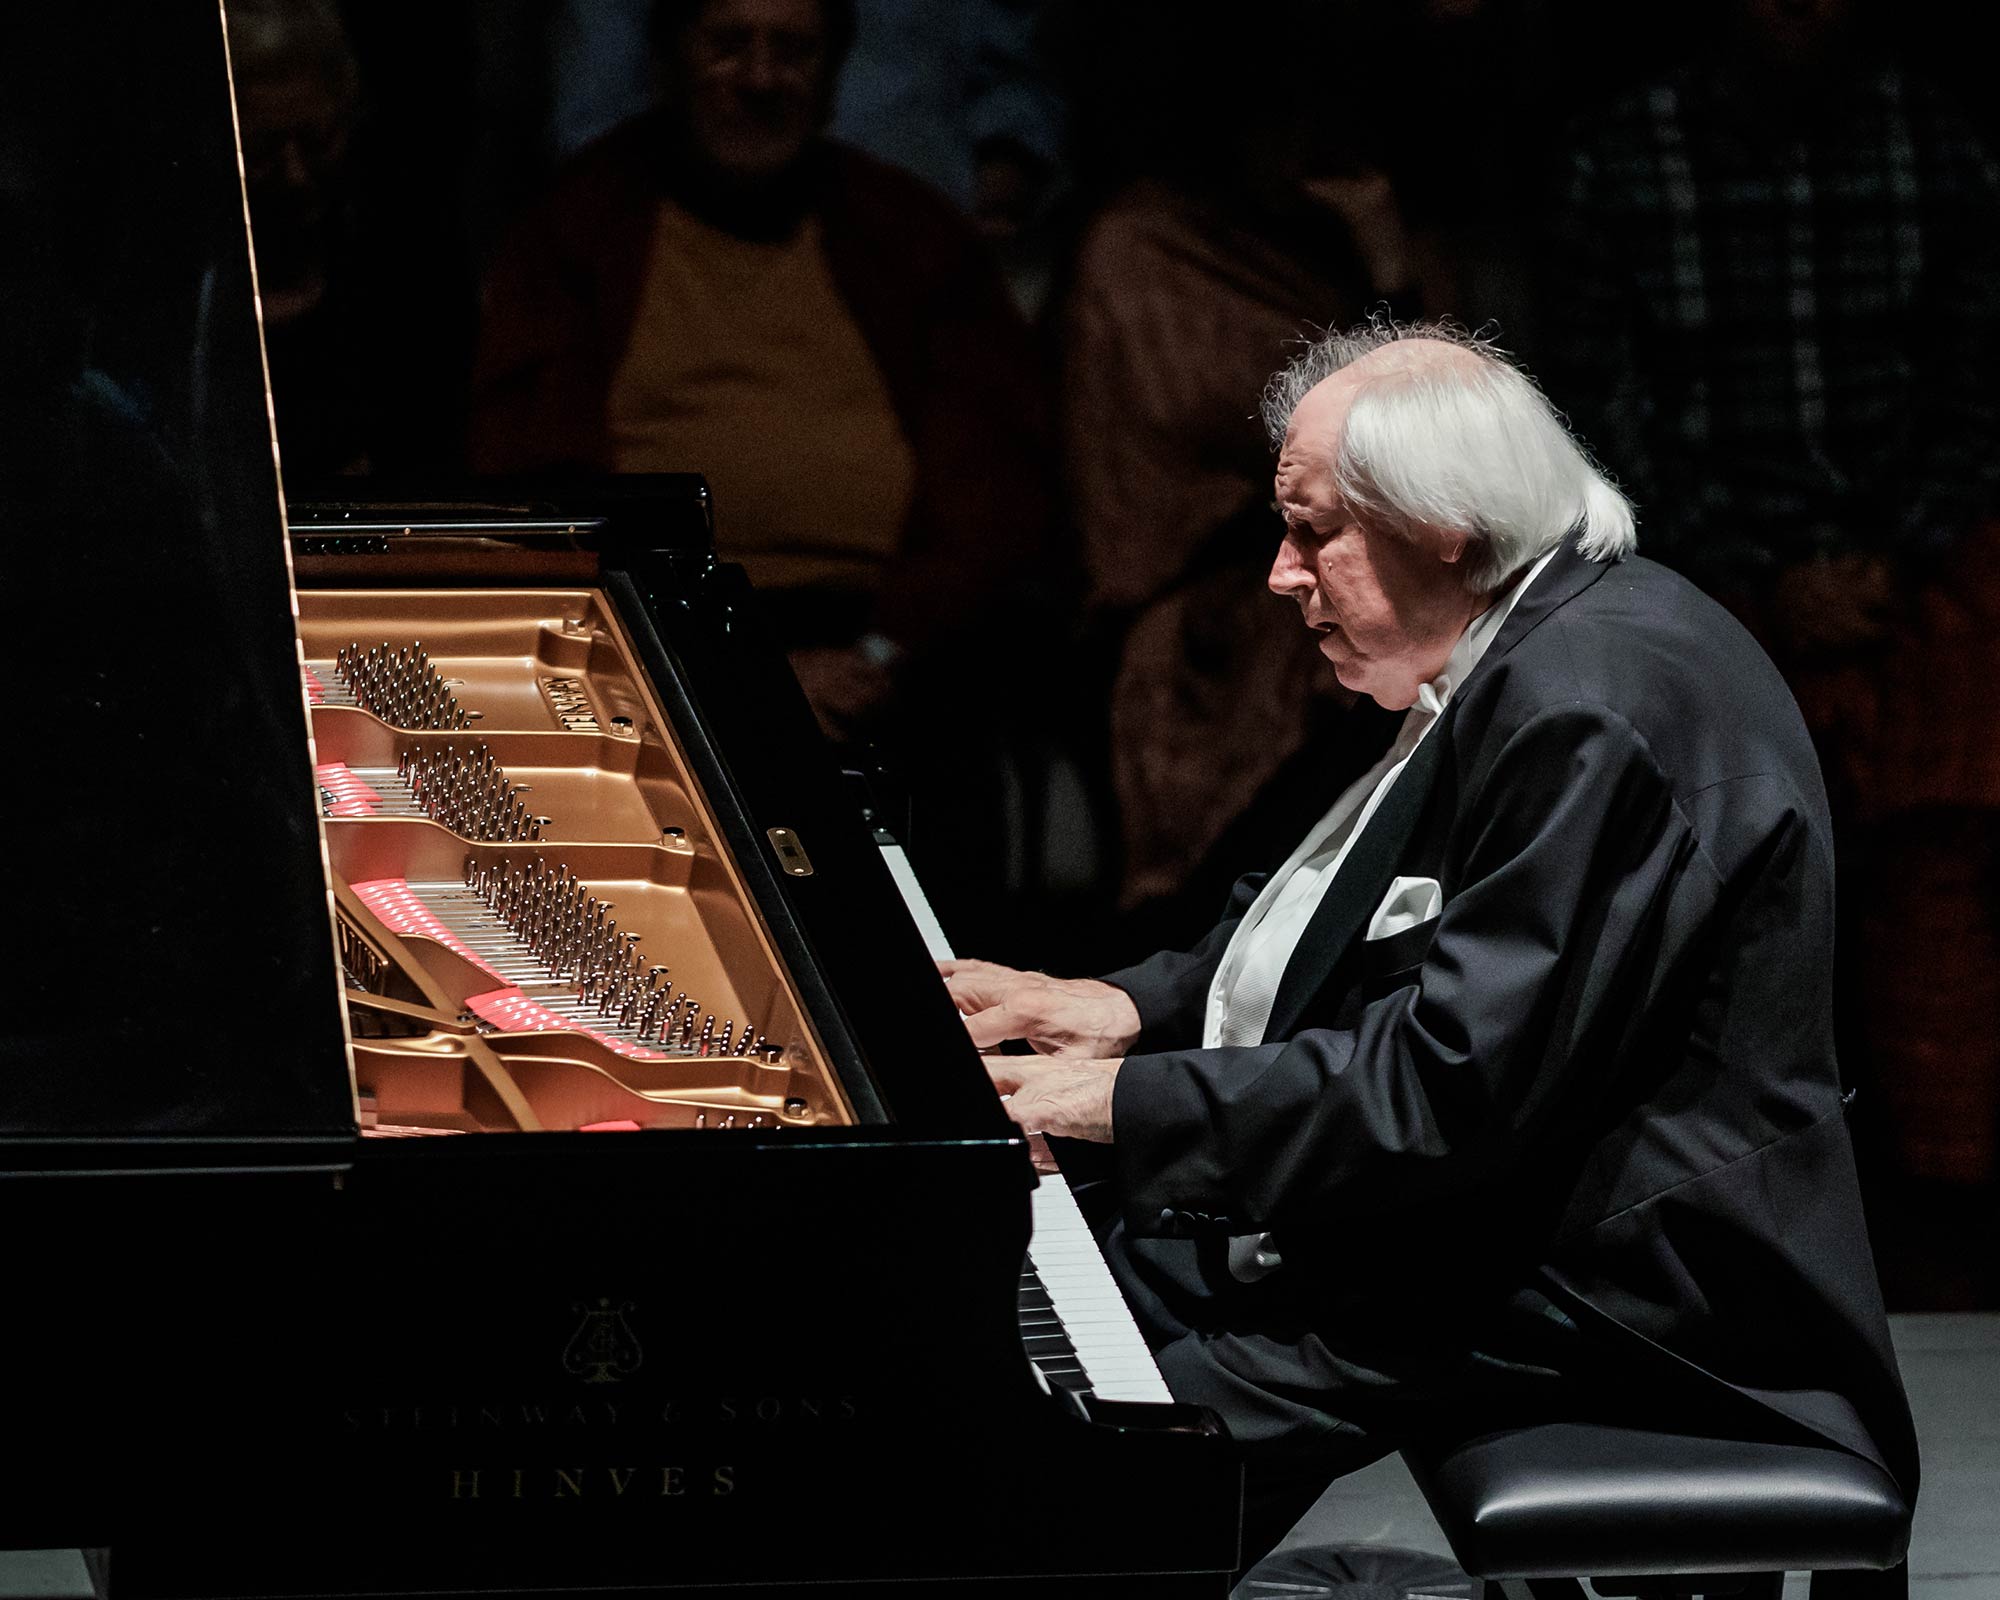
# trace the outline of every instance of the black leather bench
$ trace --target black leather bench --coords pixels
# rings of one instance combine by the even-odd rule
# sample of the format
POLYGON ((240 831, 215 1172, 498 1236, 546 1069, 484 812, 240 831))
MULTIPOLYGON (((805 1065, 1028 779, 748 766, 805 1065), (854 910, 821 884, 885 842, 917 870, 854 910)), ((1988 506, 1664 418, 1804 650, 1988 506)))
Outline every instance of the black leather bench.
POLYGON ((1576 1600, 1586 1577, 1601 1596, 1680 1600, 1693 1596, 1777 1600, 1787 1571, 1812 1572, 1812 1600, 1902 1600, 1908 1593, 1906 1558, 1911 1512, 1896 1484, 1874 1464, 1834 1448, 1721 1440, 1564 1421, 1434 1442, 1404 1450, 1404 1457, 1480 1600, 1576 1600))

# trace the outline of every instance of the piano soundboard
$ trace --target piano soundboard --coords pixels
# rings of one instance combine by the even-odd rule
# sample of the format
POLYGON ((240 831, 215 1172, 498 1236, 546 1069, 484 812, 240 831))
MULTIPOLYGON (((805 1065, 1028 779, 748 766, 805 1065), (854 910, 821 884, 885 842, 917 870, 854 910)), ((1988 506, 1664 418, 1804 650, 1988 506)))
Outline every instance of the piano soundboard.
POLYGON ((848 1125, 854 1116, 774 950, 614 611, 592 590, 317 590, 300 593, 302 676, 315 745, 314 770, 332 874, 364 1137, 493 1131, 781 1128, 848 1125))

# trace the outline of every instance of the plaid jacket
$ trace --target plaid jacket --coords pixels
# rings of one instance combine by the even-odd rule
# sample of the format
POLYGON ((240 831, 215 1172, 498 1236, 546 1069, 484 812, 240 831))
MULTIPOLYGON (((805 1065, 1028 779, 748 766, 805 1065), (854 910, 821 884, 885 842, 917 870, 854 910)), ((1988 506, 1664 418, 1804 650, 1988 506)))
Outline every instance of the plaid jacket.
POLYGON ((1892 67, 1869 72, 1782 128, 1715 81, 1691 70, 1629 93, 1580 130, 1561 175, 1554 266, 1562 394, 1607 465, 1641 504, 1647 551, 1722 589, 1754 588, 1768 569, 1822 551, 1873 549, 1927 566, 1994 504, 2000 476, 2000 399, 1995 390, 2000 327, 2000 173, 1948 104, 1892 67))

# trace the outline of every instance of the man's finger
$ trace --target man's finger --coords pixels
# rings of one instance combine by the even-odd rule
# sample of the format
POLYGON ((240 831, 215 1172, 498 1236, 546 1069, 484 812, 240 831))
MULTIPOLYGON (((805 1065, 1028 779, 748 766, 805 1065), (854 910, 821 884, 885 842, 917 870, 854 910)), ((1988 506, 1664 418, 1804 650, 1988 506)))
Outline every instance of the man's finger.
POLYGON ((1016 970, 997 964, 974 958, 946 958, 936 962, 937 969, 947 981, 957 976, 1022 976, 1016 970))
POLYGON ((1019 988, 1025 975, 990 963, 971 960, 937 962, 947 992, 957 1009, 963 1014, 973 1013, 1002 1002, 1019 988))
POLYGON ((1039 971, 1024 971, 995 963, 969 958, 951 958, 936 962, 937 969, 948 986, 956 983, 976 983, 992 989, 1006 991, 1017 987, 1036 988, 1061 987, 1061 981, 1039 971))
POLYGON ((1001 1002, 1004 998, 1003 994, 986 987, 962 981, 955 984, 947 981, 947 993, 957 1010, 963 1015, 971 1015, 985 1010, 1001 1002))
POLYGON ((1011 1039, 1025 1037, 1038 1019, 1014 1004, 1002 1003, 965 1016, 965 1024, 975 1046, 981 1050, 990 1050, 1011 1039))
POLYGON ((1020 1057, 990 1057, 986 1062, 989 1076, 997 1092, 1003 1095, 1014 1095, 1025 1086, 1027 1075, 1015 1064, 1025 1059, 1020 1057))
POLYGON ((1021 1071, 1018 1064, 1027 1060, 1032 1067, 1030 1058, 1013 1057, 1009 1058, 989 1058, 988 1069, 997 1093, 1001 1096, 1002 1108, 1012 1120, 1031 1133, 1039 1130, 1039 1121, 1036 1114, 1040 1101, 1029 1080, 1029 1075, 1021 1071))

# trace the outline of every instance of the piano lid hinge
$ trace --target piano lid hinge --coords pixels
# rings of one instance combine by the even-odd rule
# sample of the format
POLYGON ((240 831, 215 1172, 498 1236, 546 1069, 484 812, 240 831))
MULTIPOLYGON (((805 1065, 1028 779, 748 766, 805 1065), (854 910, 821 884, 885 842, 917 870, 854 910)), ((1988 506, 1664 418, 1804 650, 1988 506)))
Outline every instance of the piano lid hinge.
POLYGON ((767 836, 786 874, 795 877, 811 876, 814 869, 802 842, 792 829, 781 827, 767 828, 767 836))

